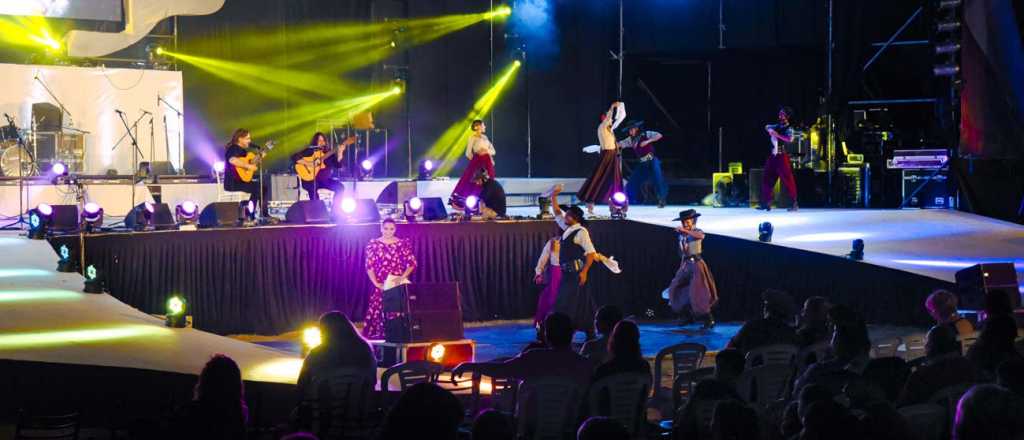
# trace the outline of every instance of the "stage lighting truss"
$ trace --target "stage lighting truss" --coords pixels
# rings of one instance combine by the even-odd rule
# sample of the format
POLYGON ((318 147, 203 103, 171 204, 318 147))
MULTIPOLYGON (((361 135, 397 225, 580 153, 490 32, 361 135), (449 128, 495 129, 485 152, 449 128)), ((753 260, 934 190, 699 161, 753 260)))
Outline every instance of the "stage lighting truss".
POLYGON ((53 207, 47 204, 40 204, 35 208, 28 211, 28 217, 29 229, 28 238, 33 239, 42 239, 46 237, 53 220, 53 207))
POLYGON ((610 211, 611 209, 611 219, 626 219, 626 211, 628 207, 628 198, 625 193, 618 191, 613 194, 611 198, 610 211))
POLYGON ((85 267, 84 274, 85 278, 83 292, 88 293, 104 293, 104 283, 102 275, 95 265, 90 264, 85 267))
POLYGON ((104 209, 94 202, 88 202, 83 207, 80 217, 80 228, 84 231, 88 233, 96 232, 100 230, 102 226, 104 217, 104 209))

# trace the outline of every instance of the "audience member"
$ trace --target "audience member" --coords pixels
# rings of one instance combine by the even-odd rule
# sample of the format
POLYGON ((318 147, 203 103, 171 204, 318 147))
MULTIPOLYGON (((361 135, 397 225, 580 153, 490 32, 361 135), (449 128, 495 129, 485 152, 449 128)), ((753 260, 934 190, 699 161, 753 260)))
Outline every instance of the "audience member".
POLYGON ((726 400, 718 403, 715 407, 712 418, 711 429, 714 440, 744 440, 760 438, 758 414, 751 408, 738 401, 732 400, 726 400))
POLYGON ((453 394, 432 383, 420 383, 408 388, 399 398, 386 417, 378 440, 436 439, 443 440, 454 440, 458 438, 458 428, 464 417, 463 406, 453 394))
POLYGON ((871 359, 867 364, 862 374, 863 377, 871 383, 879 387, 886 401, 891 404, 896 403, 911 372, 910 366, 902 358, 894 357, 884 357, 886 358, 871 359))
POLYGON ((359 370, 367 380, 371 388, 376 384, 376 360, 369 344, 359 333, 345 314, 337 311, 323 313, 318 323, 321 334, 321 344, 310 351, 303 363, 296 386, 300 402, 306 399, 315 398, 320 377, 340 368, 351 368, 359 370))
POLYGON ((1010 294, 1011 295, 1017 292, 1008 292, 1004 290, 996 289, 986 291, 985 298, 985 312, 987 317, 1008 315, 1012 315, 1014 309, 1010 294))
POLYGON ((589 359, 595 365, 601 365, 605 360, 608 354, 608 345, 609 337, 616 324, 623 319, 622 311, 617 307, 613 305, 607 305, 602 307, 595 313, 594 324, 595 329, 599 336, 598 338, 584 343, 580 350, 580 354, 589 359))
POLYGON ((798 440, 859 440, 866 437, 860 435, 859 425, 854 417, 850 414, 848 410, 832 400, 812 402, 806 410, 802 419, 803 428, 798 440))
POLYGON ((548 347, 545 341, 545 336, 544 321, 538 322, 535 327, 535 340, 526 345, 520 352, 520 354, 533 349, 542 348, 546 348, 548 347))
POLYGON ((1004 361, 1017 360, 1022 358, 1016 349, 1015 342, 1018 332, 1016 322, 1011 315, 995 315, 989 317, 985 322, 977 342, 971 346, 967 354, 967 358, 972 361, 979 370, 980 378, 984 381, 994 380, 997 366, 1004 361))
POLYGON ((849 407, 857 416, 863 437, 878 440, 902 440, 914 437, 908 423, 896 409, 891 400, 887 398, 883 385, 872 380, 871 376, 889 378, 881 372, 882 368, 873 368, 870 363, 863 376, 850 378, 844 390, 845 395, 849 402, 849 407))
POLYGON ((694 438, 699 434, 697 406, 702 403, 726 400, 743 401, 737 390, 738 381, 743 372, 745 360, 742 354, 736 349, 727 348, 719 352, 715 358, 715 370, 713 378, 702 380, 694 386, 687 401, 676 415, 673 430, 673 438, 682 439, 689 439, 694 438))
POLYGON ((942 389, 950 386, 971 383, 977 381, 977 370, 971 361, 967 360, 961 353, 961 344, 957 341, 955 331, 952 327, 940 324, 931 328, 927 334, 925 347, 926 353, 925 363, 917 368, 907 379, 898 401, 899 406, 903 406, 927 402, 933 394, 942 389))
POLYGON ((960 315, 958 311, 958 299, 956 295, 949 291, 940 289, 935 291, 928 296, 925 302, 925 306, 929 313, 935 321, 936 325, 947 326, 959 336, 968 336, 973 334, 975 329, 971 323, 960 315))
POLYGON ((474 420, 472 427, 472 440, 512 440, 515 435, 515 431, 508 417, 499 411, 492 409, 488 409, 479 413, 474 420))
POLYGON ((639 338, 639 328, 635 322, 622 320, 616 324, 608 342, 608 353, 607 360, 596 369, 593 381, 616 374, 625 373, 640 373, 650 376, 651 372, 650 364, 643 358, 639 338))
POLYGON ((1024 432, 1024 420, 1021 416, 1024 412, 1024 408, 1019 397, 1007 390, 997 385, 986 384, 975 386, 966 392, 957 405, 953 431, 953 440, 982 440, 1005 439, 1020 439, 1024 432))
POLYGON ((615 420, 607 417, 591 417, 582 424, 577 432, 577 440, 629 440, 630 436, 628 431, 622 424, 615 420))
POLYGON ((803 308, 798 318, 799 324, 796 331, 801 348, 824 342, 828 343, 831 333, 828 326, 828 311, 831 306, 824 297, 816 296, 807 299, 804 303, 803 308))
POLYGON ((785 292, 772 289, 768 289, 762 293, 762 318, 749 321, 745 323, 727 345, 728 348, 735 348, 745 355, 754 349, 765 346, 779 344, 786 344, 797 345, 798 341, 795 329, 792 326, 793 316, 795 312, 795 306, 791 297, 785 292))
POLYGON ((830 345, 835 355, 831 358, 817 362, 806 369, 796 382, 793 390, 798 393, 801 389, 809 384, 816 383, 823 385, 829 389, 833 395, 839 394, 849 378, 860 374, 866 366, 869 360, 870 343, 866 325, 856 313, 842 306, 835 306, 830 311, 830 319, 835 325, 830 345))
POLYGON ((826 388, 819 385, 812 384, 803 388, 793 401, 789 402, 783 412, 779 431, 784 439, 793 439, 798 437, 803 428, 802 419, 812 403, 822 401, 833 401, 833 394, 826 388))
POLYGON ((545 321, 545 340, 548 347, 529 350, 512 359, 502 362, 462 363, 451 372, 454 377, 460 377, 467 372, 477 371, 490 377, 508 377, 524 380, 528 380, 541 377, 558 377, 567 378, 577 382, 583 389, 589 384, 593 369, 591 362, 571 349, 571 341, 574 331, 571 319, 567 315, 557 312, 548 315, 545 321))
POLYGON ((997 368, 997 384, 1015 393, 1020 397, 1024 397, 1024 360, 1018 359, 1003 362, 997 368))
POLYGON ((194 390, 194 396, 191 402, 178 410, 169 426, 169 438, 179 439, 184 438, 202 440, 245 439, 247 434, 248 410, 244 400, 244 392, 240 369, 230 357, 222 354, 216 354, 208 361, 201 372, 194 390))

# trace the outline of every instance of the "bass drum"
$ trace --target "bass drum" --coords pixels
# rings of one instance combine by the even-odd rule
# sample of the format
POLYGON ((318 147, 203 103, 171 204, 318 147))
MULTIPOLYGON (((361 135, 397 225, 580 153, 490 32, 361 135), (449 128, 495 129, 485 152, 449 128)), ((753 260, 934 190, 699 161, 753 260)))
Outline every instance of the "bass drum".
POLYGON ((0 153, 0 173, 6 177, 23 177, 34 176, 37 170, 30 154, 25 148, 20 146, 15 143, 4 142, 0 147, 2 147, 2 153, 0 153), (21 171, 19 174, 19 163, 21 167, 21 171))

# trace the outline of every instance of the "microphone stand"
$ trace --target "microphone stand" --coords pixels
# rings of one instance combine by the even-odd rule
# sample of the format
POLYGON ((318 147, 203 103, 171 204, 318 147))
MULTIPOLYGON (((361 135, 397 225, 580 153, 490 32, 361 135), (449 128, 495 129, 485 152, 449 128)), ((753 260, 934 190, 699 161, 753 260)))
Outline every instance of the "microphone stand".
MULTIPOLYGON (((144 156, 141 151, 138 144, 136 135, 132 133, 132 127, 137 127, 138 122, 146 115, 144 114, 139 117, 131 127, 128 124, 123 112, 117 111, 118 114, 122 122, 126 129, 126 135, 131 139, 131 143, 133 147, 132 155, 133 171, 131 178, 131 200, 130 209, 134 209, 135 203, 135 188, 137 183, 138 167, 138 156, 144 156)), ((118 145, 115 145, 112 150, 116 149, 118 145)))
MULTIPOLYGON (((183 126, 184 122, 183 117, 183 112, 179 110, 161 96, 157 94, 158 105, 161 102, 178 115, 178 137, 179 149, 178 153, 179 157, 179 165, 177 174, 183 175, 185 166, 183 154, 184 150, 183 139, 183 126)), ((168 162, 170 159, 170 155, 168 154, 168 162)), ((166 121, 165 123, 165 134, 166 132, 166 121)), ((167 145, 168 152, 170 147, 167 145)))
POLYGON ((25 203, 26 195, 24 185, 24 159, 23 155, 28 152, 24 145, 24 141, 21 135, 18 131, 13 119, 5 113, 4 115, 7 120, 8 125, 17 136, 19 150, 18 153, 18 180, 19 212, 17 220, 1 227, 2 230, 15 229, 21 229, 23 225, 28 224, 24 216, 26 209, 25 203))
POLYGON ((35 76, 34 75, 34 80, 41 84, 44 89, 47 93, 58 105, 62 112, 62 113, 67 114, 69 121, 68 125, 73 125, 73 117, 72 115, 63 104, 57 97, 49 88, 43 80, 38 77, 38 70, 35 76))

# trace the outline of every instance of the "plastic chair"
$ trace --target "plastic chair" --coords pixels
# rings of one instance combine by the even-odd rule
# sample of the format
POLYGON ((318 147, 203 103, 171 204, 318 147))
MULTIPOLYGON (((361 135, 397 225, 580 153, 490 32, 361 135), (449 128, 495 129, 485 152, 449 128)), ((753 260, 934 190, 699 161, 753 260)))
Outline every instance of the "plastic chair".
POLYGON ((899 337, 890 337, 875 343, 871 348, 870 357, 875 358, 896 357, 899 347, 902 343, 902 339, 899 337))
POLYGON ((714 412, 719 402, 724 400, 704 400, 702 401, 694 401, 697 420, 698 436, 697 438, 704 439, 708 439, 713 438, 712 428, 712 424, 714 412))
POLYGON ((903 356, 904 360, 909 362, 918 358, 925 356, 925 335, 921 334, 915 334, 903 339, 904 349, 903 356))
POLYGON ((749 351, 746 356, 745 369, 768 365, 778 365, 791 366, 795 365, 797 356, 799 352, 799 348, 794 345, 786 344, 777 344, 760 347, 749 351))
POLYGON ((704 345, 696 343, 681 343, 662 348, 655 356, 654 371, 654 384, 655 388, 660 388, 660 384, 662 372, 662 365, 665 358, 671 355, 672 375, 673 381, 681 374, 701 368, 707 349, 704 345))
POLYGON ((898 409, 898 411, 907 422, 911 431, 917 434, 917 440, 935 440, 948 439, 949 421, 947 417, 946 409, 940 405, 929 403, 924 404, 910 405, 898 409))
MULTIPOLYGON (((490 399, 491 407, 501 412, 509 414, 514 413, 516 404, 516 393, 520 382, 514 378, 510 378, 486 376, 478 372, 473 372, 472 381, 471 398, 471 402, 468 414, 472 419, 481 409, 482 392, 481 388, 484 377, 488 377, 490 385, 490 399)), ((508 357, 500 357, 491 360, 490 362, 503 362, 511 358, 508 357)))
POLYGON ((575 437, 575 432, 578 426, 579 410, 583 392, 580 385, 575 381, 568 378, 537 378, 522 382, 519 388, 518 404, 516 413, 517 425, 517 438, 533 440, 562 440, 568 437, 575 437))
POLYGON ((958 336, 958 339, 961 344, 962 350, 962 354, 966 355, 970 347, 976 343, 978 339, 978 333, 976 332, 968 336, 958 336))
POLYGON ((789 390, 795 369, 793 365, 777 364, 766 364, 745 370, 739 381, 739 393, 746 402, 756 405, 765 410, 776 401, 781 398, 785 398, 789 390))
POLYGON ((353 368, 338 368, 314 379, 313 395, 306 396, 299 410, 301 424, 322 439, 364 439, 371 438, 375 427, 382 417, 376 412, 377 406, 373 404, 373 381, 365 376, 364 370, 353 368))
POLYGON ((589 406, 591 415, 597 415, 606 416, 618 421, 627 428, 631 436, 636 436, 641 433, 645 425, 644 404, 650 388, 650 378, 647 374, 639 373, 620 373, 603 378, 593 383, 589 389, 589 406))
POLYGON ((689 401, 696 383, 713 376, 714 372, 714 367, 704 367, 684 373, 678 376, 673 382, 672 397, 673 395, 673 408, 677 411, 681 408, 689 401))
POLYGON ((14 439, 19 440, 24 439, 77 440, 79 435, 80 425, 78 413, 71 413, 60 415, 51 415, 41 416, 28 414, 25 410, 20 410, 18 416, 14 439))
POLYGON ((398 364, 384 371, 381 376, 380 387, 382 393, 386 396, 390 393, 389 382, 391 376, 397 375, 399 380, 399 391, 403 392, 414 385, 421 383, 436 383, 440 374, 443 370, 443 365, 436 363, 422 360, 420 361, 411 361, 398 364))

